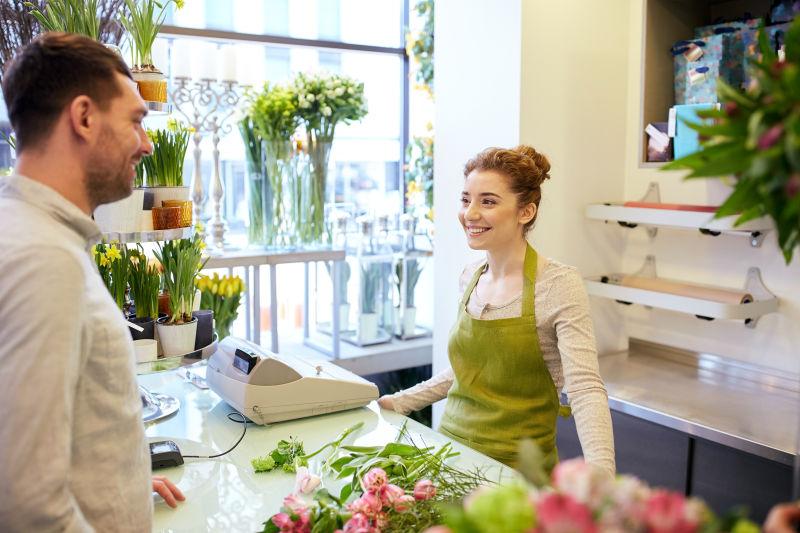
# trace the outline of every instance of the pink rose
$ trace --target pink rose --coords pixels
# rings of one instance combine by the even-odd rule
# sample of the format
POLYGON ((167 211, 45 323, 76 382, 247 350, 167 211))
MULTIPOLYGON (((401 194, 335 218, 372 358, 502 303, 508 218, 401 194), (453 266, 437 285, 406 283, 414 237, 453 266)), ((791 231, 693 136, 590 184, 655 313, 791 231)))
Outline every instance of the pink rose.
POLYGON ((698 523, 687 518, 685 500, 684 495, 664 490, 655 490, 647 501, 645 508, 645 521, 650 533, 694 533, 697 529, 698 523))
POLYGON ((349 504, 347 509, 356 514, 362 514, 368 517, 372 517, 382 510, 383 506, 380 498, 376 494, 370 493, 365 493, 359 498, 349 504))
POLYGON ((593 521, 591 511, 587 506, 566 494, 550 493, 543 493, 538 501, 536 507, 540 533, 597 533, 597 528, 593 521))
POLYGON ((300 498, 295 494, 290 494, 284 498, 283 503, 284 508, 291 512, 298 515, 305 512, 308 512, 308 507, 306 502, 300 498))
POLYGON ((436 488, 432 481, 425 479, 416 482, 413 492, 413 495, 416 500, 425 500, 432 499, 436 494, 436 488))
POLYGON ((394 502, 394 510, 398 512, 405 512, 409 510, 413 505, 415 501, 412 495, 404 495, 400 499, 394 502))
POLYGON ((649 488, 636 478, 631 476, 618 476, 610 496, 614 503, 603 510, 599 524, 602 531, 639 531, 644 530, 645 512, 646 502, 651 492, 649 488))
POLYGON ((377 495, 379 495, 383 506, 388 507, 394 507, 395 502, 399 501, 405 494, 405 491, 399 486, 392 484, 388 484, 381 487, 377 495))
POLYGON ((344 524, 343 533, 377 533, 374 527, 372 526, 368 517, 361 513, 356 513, 344 524))
POLYGON ((307 467, 299 467, 297 468, 294 492, 298 494, 307 494, 312 492, 320 485, 321 481, 319 477, 310 473, 307 467))
POLYGON ((366 492, 376 493, 382 487, 388 483, 388 477, 385 471, 380 468, 373 468, 363 476, 361 483, 363 490, 366 492))
POLYGON ((388 526, 389 522, 389 518, 387 513, 382 511, 376 514, 374 518, 374 524, 377 531, 380 531, 388 526))
POLYGON ((576 500, 589 506, 592 510, 596 510, 602 505, 613 488, 614 480, 610 475, 600 468, 585 462, 581 459, 574 459, 558 463, 553 472, 553 486, 560 492, 568 494, 576 500))
POLYGON ((288 514, 284 513, 278 513, 272 516, 272 523, 282 531, 291 531, 294 526, 294 523, 291 519, 288 514))

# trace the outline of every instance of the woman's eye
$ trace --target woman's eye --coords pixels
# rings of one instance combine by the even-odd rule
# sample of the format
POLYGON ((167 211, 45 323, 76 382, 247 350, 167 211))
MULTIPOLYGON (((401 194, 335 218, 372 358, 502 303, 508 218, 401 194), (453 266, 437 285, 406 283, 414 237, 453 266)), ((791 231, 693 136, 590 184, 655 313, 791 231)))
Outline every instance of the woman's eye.
POLYGON ((483 200, 483 205, 493 205, 497 203, 493 200, 485 199, 487 200, 483 200))
POLYGON ((461 204, 464 205, 468 205, 469 203, 469 199, 464 197, 462 197, 461 200, 461 204))

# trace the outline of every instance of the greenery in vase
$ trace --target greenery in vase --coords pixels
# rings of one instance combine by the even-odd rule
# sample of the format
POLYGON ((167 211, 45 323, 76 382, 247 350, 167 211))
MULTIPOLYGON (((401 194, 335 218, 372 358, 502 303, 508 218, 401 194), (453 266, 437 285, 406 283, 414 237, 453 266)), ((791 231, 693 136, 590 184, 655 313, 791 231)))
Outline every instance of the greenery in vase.
POLYGON ((135 304, 137 318, 158 318, 158 296, 161 284, 161 275, 158 265, 148 260, 140 243, 137 248, 129 251, 129 281, 132 297, 135 304))
POLYGON ((325 233, 324 214, 325 194, 328 160, 336 126, 340 123, 347 124, 362 119, 367 113, 367 106, 364 94, 364 84, 346 76, 327 74, 300 74, 295 78, 294 85, 297 96, 298 114, 306 130, 310 169, 310 176, 308 207, 309 215, 307 219, 312 240, 320 240, 325 233))
POLYGON ((127 14, 121 17, 119 21, 128 32, 132 45, 133 65, 140 67, 153 67, 152 50, 153 44, 167 14, 167 8, 172 2, 179 10, 184 6, 184 0, 125 0, 127 14))
POLYGON ((376 297, 378 293, 381 279, 381 263, 377 262, 372 262, 362 265, 361 288, 360 294, 361 296, 361 314, 372 314, 376 313, 376 297))
POLYGON ((261 139, 266 174, 270 187, 271 199, 270 206, 271 212, 266 220, 267 244, 286 244, 275 240, 288 232, 285 226, 287 222, 284 212, 284 186, 288 186, 293 168, 293 149, 291 140, 300 123, 297 94, 293 86, 265 83, 260 92, 252 96, 247 116, 252 121, 257 137, 261 139))
POLYGON ((230 335, 230 329, 237 317, 242 294, 246 288, 242 280, 237 276, 224 276, 220 278, 218 273, 214 273, 213 277, 203 276, 198 277, 195 283, 201 294, 201 299, 200 308, 213 310, 214 326, 219 341, 230 335))
POLYGON ((265 225, 272 219, 271 200, 272 195, 265 174, 263 144, 260 137, 256 134, 255 127, 250 116, 245 116, 239 123, 239 129, 245 148, 249 187, 249 214, 248 237, 249 242, 253 244, 266 244, 265 225))
POLYGON ((169 298, 171 314, 166 322, 167 324, 176 325, 192 322, 192 309, 195 293, 195 279, 207 260, 201 261, 202 250, 206 247, 198 232, 192 239, 174 240, 159 244, 158 249, 154 252, 163 269, 162 278, 164 290, 169 294, 169 298))
POLYGON ((733 191, 718 209, 715 218, 737 215, 735 225, 766 215, 773 220, 777 231, 778 243, 788 265, 800 241, 800 136, 800 19, 795 19, 785 37, 785 59, 780 59, 770 45, 765 31, 761 28, 759 36, 761 59, 753 62, 754 85, 745 92, 739 91, 718 80, 721 108, 699 112, 698 116, 710 122, 690 125, 701 136, 701 150, 666 165, 662 169, 689 169, 686 179, 722 177, 732 183, 733 191))
POLYGON ((97 40, 99 39, 101 22, 98 17, 98 0, 49 0, 42 9, 32 2, 25 2, 25 6, 30 9, 29 13, 36 19, 45 31, 75 33, 97 40))
MULTIPOLYGON (((405 308, 411 308, 415 307, 415 289, 421 273, 423 269, 423 265, 418 259, 408 259, 404 261, 406 265, 405 271, 408 275, 406 287, 406 291, 405 308)), ((403 272, 403 261, 399 261, 396 265, 396 273, 395 277, 398 293, 402 290, 403 272)))
POLYGON ((173 119, 169 119, 166 130, 147 130, 147 134, 153 145, 153 153, 149 156, 143 158, 140 164, 144 166, 147 185, 151 187, 160 186, 170 186, 175 187, 183 185, 183 169, 185 156, 189 141, 189 135, 195 130, 173 119))

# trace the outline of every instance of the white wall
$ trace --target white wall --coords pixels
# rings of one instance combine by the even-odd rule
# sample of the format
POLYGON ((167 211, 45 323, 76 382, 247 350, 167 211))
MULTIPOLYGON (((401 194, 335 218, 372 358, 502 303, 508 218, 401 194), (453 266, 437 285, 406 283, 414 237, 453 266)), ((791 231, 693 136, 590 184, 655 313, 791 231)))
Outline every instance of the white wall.
MULTIPOLYGON (((519 142, 520 92, 520 0, 503 0, 499 2, 480 0, 437 0, 435 24, 436 52, 435 57, 436 89, 435 119, 436 137, 434 167, 435 181, 436 251, 434 261, 434 278, 435 282, 433 371, 437 372, 449 366, 446 347, 450 328, 455 321, 459 297, 458 278, 464 265, 480 256, 469 250, 457 220, 464 165, 469 158, 487 146, 514 146, 519 142)), ((438 425, 442 404, 434 407, 434 426, 438 425)))

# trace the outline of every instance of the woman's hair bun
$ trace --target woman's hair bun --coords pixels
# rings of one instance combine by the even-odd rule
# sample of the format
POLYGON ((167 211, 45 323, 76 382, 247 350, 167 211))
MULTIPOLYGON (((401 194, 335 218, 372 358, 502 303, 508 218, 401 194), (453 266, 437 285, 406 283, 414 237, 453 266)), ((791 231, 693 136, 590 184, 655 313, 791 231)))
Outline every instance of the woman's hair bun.
POLYGON ((517 153, 532 160, 534 165, 538 170, 539 183, 540 183, 547 179, 550 179, 549 171, 551 167, 549 161, 546 156, 539 152, 538 152, 532 147, 528 145, 519 145, 511 150, 517 153))

